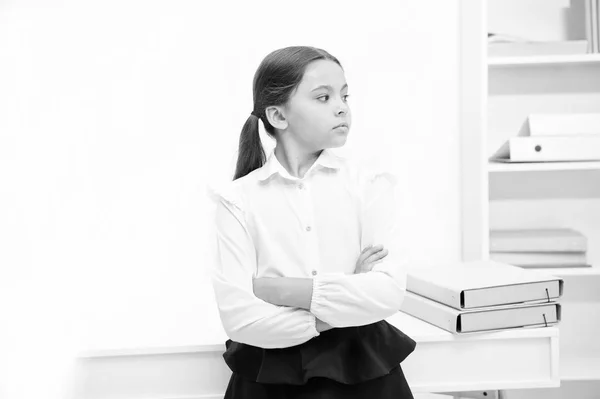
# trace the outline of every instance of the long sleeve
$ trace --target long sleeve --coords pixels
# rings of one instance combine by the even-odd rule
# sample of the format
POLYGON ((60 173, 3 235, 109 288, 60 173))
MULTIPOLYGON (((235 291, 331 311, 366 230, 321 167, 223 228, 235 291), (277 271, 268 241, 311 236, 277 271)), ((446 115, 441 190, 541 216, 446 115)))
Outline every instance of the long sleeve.
POLYGON ((406 266, 402 256, 401 242, 398 235, 395 213, 394 188, 396 182, 395 177, 387 173, 374 173, 367 178, 361 190, 363 192, 361 244, 364 249, 369 245, 381 244, 390 251, 388 255, 375 265, 372 270, 366 273, 348 275, 333 273, 316 276, 313 280, 313 292, 310 310, 315 316, 334 327, 360 326, 377 322, 394 314, 400 309, 406 290, 406 266))
POLYGON ((315 316, 306 310, 273 305, 254 296, 252 279, 256 269, 256 253, 252 239, 247 229, 239 201, 219 195, 215 213, 215 231, 216 235, 215 260, 211 275, 214 290, 222 324, 228 337, 234 341, 264 348, 283 348, 301 344, 318 335, 315 316))

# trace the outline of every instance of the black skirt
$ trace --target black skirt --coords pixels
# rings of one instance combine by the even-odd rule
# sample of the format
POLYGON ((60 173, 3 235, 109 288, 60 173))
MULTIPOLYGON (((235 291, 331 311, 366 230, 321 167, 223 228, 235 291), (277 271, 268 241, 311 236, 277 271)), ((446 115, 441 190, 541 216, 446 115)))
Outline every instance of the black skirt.
POLYGON ((225 361, 233 373, 230 379, 225 395, 225 399, 318 398, 330 399, 339 398, 350 399, 354 398, 403 399, 413 398, 401 368, 400 363, 416 348, 416 342, 386 321, 382 320, 375 323, 363 326, 331 329, 304 343, 293 347, 274 349, 266 349, 228 340, 226 342, 225 361))

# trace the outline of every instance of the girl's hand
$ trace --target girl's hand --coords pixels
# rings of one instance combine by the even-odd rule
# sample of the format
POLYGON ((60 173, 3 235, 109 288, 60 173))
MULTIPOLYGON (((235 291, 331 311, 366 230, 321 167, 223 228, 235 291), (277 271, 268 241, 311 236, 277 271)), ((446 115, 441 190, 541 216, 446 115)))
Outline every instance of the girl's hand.
POLYGON ((329 330, 333 328, 332 326, 328 324, 317 318, 316 319, 316 328, 318 332, 321 332, 329 330))
POLYGON ((267 302, 272 303, 276 302, 276 291, 273 285, 274 279, 270 278, 253 278, 253 291, 255 296, 260 299, 267 302))
POLYGON ((389 251, 383 248, 383 245, 377 245, 373 246, 370 246, 364 249, 360 255, 356 263, 355 274, 364 273, 371 271, 374 265, 380 262, 387 255, 389 251))

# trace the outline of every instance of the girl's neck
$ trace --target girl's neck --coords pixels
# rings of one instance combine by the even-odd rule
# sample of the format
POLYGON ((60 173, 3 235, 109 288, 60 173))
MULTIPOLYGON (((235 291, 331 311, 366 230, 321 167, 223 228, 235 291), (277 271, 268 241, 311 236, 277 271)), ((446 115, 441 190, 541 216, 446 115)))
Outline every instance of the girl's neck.
POLYGON ((299 178, 303 178, 306 173, 314 163, 321 153, 323 151, 312 152, 302 151, 296 147, 292 148, 287 148, 279 142, 274 151, 278 161, 288 172, 292 176, 299 178))

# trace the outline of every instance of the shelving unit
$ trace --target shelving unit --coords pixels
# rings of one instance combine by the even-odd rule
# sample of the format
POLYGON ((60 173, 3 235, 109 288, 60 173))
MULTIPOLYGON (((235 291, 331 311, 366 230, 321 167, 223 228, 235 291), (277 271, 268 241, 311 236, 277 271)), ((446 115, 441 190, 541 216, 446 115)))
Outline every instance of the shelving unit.
MULTIPOLYGON (((600 390, 600 343, 596 337, 600 326, 600 189, 600 161, 581 162, 507 163, 489 161, 489 157, 510 137, 515 137, 529 113, 600 113, 600 54, 487 58, 487 31, 514 34, 509 30, 517 24, 522 31, 530 27, 537 35, 554 30, 567 36, 558 40, 578 40, 584 37, 573 37, 573 29, 545 25, 541 17, 552 14, 548 12, 536 13, 536 7, 576 7, 581 14, 584 0, 575 0, 559 5, 555 2, 537 2, 533 8, 530 0, 488 0, 480 4, 470 3, 476 10, 472 15, 481 18, 481 41, 471 40, 465 61, 472 64, 461 77, 465 91, 461 98, 463 124, 461 128, 462 135, 463 207, 463 260, 486 259, 490 257, 489 230, 506 228, 572 228, 583 233, 588 238, 588 268, 557 268, 537 269, 563 278, 565 286, 559 344, 560 350, 559 374, 562 382, 569 382, 553 393, 553 398, 591 397, 600 390), (507 18, 507 33, 501 30, 503 22, 499 17, 507 18), (519 8, 513 12, 510 7, 519 8)), ((508 393, 507 398, 543 398, 550 390, 527 389, 520 392, 508 393)), ((551 23, 574 23, 573 14, 568 18, 557 14, 551 23)))

